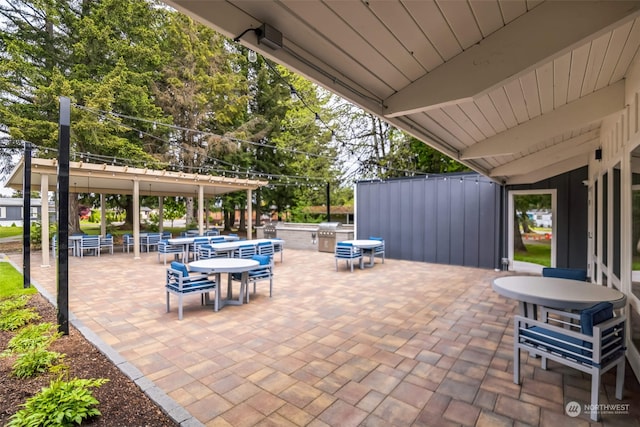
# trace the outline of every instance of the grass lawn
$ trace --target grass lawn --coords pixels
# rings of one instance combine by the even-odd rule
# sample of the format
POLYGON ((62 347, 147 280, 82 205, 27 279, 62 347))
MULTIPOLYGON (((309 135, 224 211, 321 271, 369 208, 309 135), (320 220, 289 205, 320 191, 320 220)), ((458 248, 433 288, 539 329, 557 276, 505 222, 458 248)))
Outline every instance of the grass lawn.
POLYGON ((0 238, 10 237, 14 236, 18 236, 22 235, 23 229, 22 227, 14 226, 6 227, 0 226, 0 238))
POLYGON ((24 294, 33 294, 37 292, 36 288, 33 286, 27 289, 23 289, 23 277, 9 262, 0 262, 0 299, 12 296, 24 294))
POLYGON ((546 267, 551 267, 551 247, 549 243, 525 243, 525 247, 527 248, 527 252, 516 252, 514 255, 514 259, 517 261, 527 262, 545 266, 546 267))

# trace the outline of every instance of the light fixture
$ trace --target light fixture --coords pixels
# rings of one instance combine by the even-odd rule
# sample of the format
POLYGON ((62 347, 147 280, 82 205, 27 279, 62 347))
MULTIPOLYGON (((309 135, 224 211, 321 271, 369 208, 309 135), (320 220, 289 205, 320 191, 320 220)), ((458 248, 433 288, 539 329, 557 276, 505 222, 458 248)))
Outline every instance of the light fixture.
POLYGON ((277 50, 283 47, 282 40, 282 33, 273 27, 265 23, 264 23, 258 28, 249 28, 245 30, 239 35, 232 40, 238 43, 242 36, 243 36, 248 32, 252 31, 256 34, 259 44, 263 44, 274 50, 277 50))
POLYGON ((248 51, 248 61, 251 63, 255 63, 257 60, 257 53, 254 51, 250 49, 248 51))

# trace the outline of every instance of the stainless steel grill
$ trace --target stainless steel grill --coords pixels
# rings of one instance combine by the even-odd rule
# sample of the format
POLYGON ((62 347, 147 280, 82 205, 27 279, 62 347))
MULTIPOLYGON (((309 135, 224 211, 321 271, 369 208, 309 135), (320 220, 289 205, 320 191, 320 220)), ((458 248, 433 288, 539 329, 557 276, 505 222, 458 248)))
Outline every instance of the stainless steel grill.
POLYGON ((336 230, 343 225, 338 222, 324 222, 319 224, 318 232, 318 250, 322 252, 329 252, 333 253, 335 251, 336 237, 336 230))
POLYGON ((274 223, 266 223, 263 228, 264 236, 264 238, 275 238, 277 237, 276 232, 276 224, 274 223))

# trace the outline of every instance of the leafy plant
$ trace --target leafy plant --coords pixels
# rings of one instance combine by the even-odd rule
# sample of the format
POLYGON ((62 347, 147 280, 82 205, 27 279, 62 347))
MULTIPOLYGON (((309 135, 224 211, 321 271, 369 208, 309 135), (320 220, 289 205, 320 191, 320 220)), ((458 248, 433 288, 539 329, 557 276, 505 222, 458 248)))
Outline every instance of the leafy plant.
POLYGON ((20 308, 0 315, 0 330, 11 331, 16 330, 25 325, 32 320, 40 319, 40 315, 36 311, 31 308, 20 308))
POLYGON ((81 423, 83 419, 102 414, 95 406, 100 402, 93 396, 91 388, 98 387, 109 381, 108 379, 79 379, 75 378, 69 381, 63 381, 61 376, 50 382, 49 387, 43 388, 38 394, 27 400, 22 409, 12 416, 6 427, 43 426, 51 425, 62 426, 70 426, 81 423))
POLYGON ((28 325, 21 329, 9 342, 5 351, 0 354, 0 356, 6 356, 18 353, 24 353, 39 348, 46 348, 54 341, 60 337, 62 333, 57 331, 57 326, 49 322, 47 322, 38 324, 28 325))
POLYGON ((12 311, 26 307, 29 297, 25 295, 18 296, 12 297, 0 301, 0 317, 2 317, 6 314, 12 311))
POLYGON ((12 366, 13 370, 12 371, 13 375, 20 379, 29 378, 47 372, 53 367, 54 363, 64 358, 64 355, 60 353, 50 351, 43 347, 38 347, 24 353, 19 354, 12 366))

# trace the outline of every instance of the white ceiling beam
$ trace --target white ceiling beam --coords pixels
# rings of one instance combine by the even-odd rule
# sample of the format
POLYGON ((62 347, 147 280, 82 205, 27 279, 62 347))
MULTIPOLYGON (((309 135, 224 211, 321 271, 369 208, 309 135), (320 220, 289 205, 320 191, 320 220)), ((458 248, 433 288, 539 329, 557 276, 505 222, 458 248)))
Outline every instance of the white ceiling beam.
POLYGON ((624 109, 625 99, 624 95, 625 81, 621 80, 613 84, 568 104, 566 104, 550 113, 538 117, 479 142, 471 146, 462 152, 460 157, 465 160, 484 157, 516 154, 524 151, 531 146, 552 138, 569 129, 581 128, 586 125, 600 121, 604 117, 624 109))
POLYGON ((506 185, 525 184, 529 184, 538 182, 585 166, 588 165, 589 159, 589 154, 584 153, 564 161, 555 163, 544 167, 540 167, 528 174, 512 176, 503 181, 506 185))
POLYGON ((384 115, 390 117, 411 114, 451 104, 470 100, 487 92, 536 68, 540 65, 562 55, 579 44, 597 37, 622 21, 633 19, 639 14, 640 1, 547 1, 495 32, 485 39, 386 99, 384 115))
POLYGON ((592 152, 599 142, 599 130, 593 130, 560 143, 527 156, 519 158, 513 161, 497 167, 490 171, 490 176, 497 177, 515 175, 523 175, 535 171, 541 164, 550 163, 550 158, 555 163, 569 159, 578 155, 592 152))

